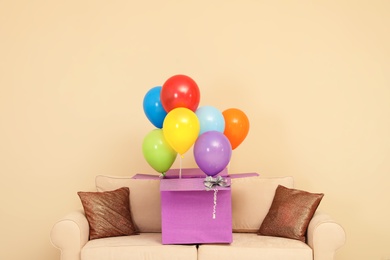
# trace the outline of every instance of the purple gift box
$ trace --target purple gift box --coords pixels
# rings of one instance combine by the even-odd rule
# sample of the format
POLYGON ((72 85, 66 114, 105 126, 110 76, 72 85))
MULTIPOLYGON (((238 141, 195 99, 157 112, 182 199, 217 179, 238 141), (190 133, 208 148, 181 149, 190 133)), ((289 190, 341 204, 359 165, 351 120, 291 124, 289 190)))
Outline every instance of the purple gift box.
MULTIPOLYGON (((162 179, 160 183, 162 215, 162 244, 191 244, 214 243, 232 243, 232 219, 231 196, 231 191, 230 187, 216 186, 207 191, 204 182, 204 178, 184 178, 182 179, 162 179)), ((230 185, 230 178, 225 178, 226 182, 230 185)))

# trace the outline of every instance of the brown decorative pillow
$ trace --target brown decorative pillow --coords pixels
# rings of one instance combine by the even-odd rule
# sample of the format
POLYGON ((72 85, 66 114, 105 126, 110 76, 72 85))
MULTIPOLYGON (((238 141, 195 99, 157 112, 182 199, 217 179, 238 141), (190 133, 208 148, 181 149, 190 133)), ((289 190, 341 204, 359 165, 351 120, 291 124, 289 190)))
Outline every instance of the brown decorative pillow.
POLYGON ((112 191, 98 192, 79 192, 77 193, 81 200, 90 229, 90 239, 118 236, 133 235, 138 234, 138 231, 132 219, 131 215, 129 197, 130 192, 128 187, 123 187, 112 191))
POLYGON ((274 236, 295 239, 305 242, 307 227, 324 195, 321 193, 310 193, 305 191, 294 189, 290 189, 283 186, 279 185, 276 190, 274 198, 268 213, 261 225, 258 231, 258 235, 274 236))

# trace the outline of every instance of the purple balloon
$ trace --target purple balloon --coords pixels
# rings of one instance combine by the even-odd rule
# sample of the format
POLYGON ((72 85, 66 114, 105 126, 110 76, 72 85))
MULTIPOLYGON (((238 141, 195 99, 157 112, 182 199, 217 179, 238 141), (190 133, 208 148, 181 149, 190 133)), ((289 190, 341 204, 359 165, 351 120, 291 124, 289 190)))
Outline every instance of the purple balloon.
POLYGON ((209 176, 213 176, 219 173, 226 168, 231 158, 232 148, 230 142, 226 136, 222 133, 217 131, 207 131, 200 135, 195 142, 193 151, 195 160, 200 169, 209 176))

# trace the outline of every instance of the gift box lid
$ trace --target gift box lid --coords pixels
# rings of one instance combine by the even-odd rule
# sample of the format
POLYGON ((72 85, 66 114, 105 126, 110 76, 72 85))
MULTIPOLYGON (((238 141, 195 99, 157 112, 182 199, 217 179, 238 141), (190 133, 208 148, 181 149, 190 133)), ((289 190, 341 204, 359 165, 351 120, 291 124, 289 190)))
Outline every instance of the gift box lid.
MULTIPOLYGON (((202 191, 206 190, 206 186, 204 184, 204 178, 189 178, 187 179, 161 179, 160 186, 160 191, 202 191)), ((230 186, 231 182, 229 178, 224 178, 228 187, 219 186, 215 186, 211 189, 217 188, 219 190, 230 190, 230 186)))
MULTIPOLYGON (((134 179, 153 179, 157 180, 164 179, 177 179, 180 177, 179 174, 179 169, 172 169, 173 172, 168 177, 166 176, 164 177, 160 175, 152 174, 148 174, 138 173, 131 177, 134 179), (176 173, 177 171, 177 175, 173 175, 176 173)), ((236 178, 252 177, 259 176, 259 174, 254 172, 250 173, 238 173, 226 175, 224 174, 228 172, 225 170, 220 173, 224 175, 219 175, 219 174, 216 176, 221 176, 231 178, 231 179, 236 178)), ((189 169, 181 169, 185 172, 182 176, 182 178, 187 178, 185 179, 192 178, 203 179, 208 176, 206 175, 202 172, 200 172, 204 175, 200 175, 199 173, 195 173, 188 168, 189 169)))
MULTIPOLYGON (((181 172, 181 177, 184 178, 203 178, 207 176, 201 169, 197 168, 185 168, 179 169, 181 168, 177 168, 173 169, 169 169, 165 174, 165 177, 163 177, 168 179, 175 178, 179 178, 180 174, 180 170, 181 172)), ((226 176, 228 175, 228 171, 227 168, 226 168, 216 175, 221 176, 226 176)))

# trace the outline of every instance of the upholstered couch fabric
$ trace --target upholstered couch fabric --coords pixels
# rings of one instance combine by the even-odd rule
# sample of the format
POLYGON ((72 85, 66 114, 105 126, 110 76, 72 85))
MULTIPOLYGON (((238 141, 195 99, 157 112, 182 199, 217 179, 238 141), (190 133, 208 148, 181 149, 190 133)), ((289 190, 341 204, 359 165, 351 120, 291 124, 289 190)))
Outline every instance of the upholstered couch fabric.
POLYGON ((272 203, 275 192, 278 185, 282 185, 289 188, 293 188, 293 178, 289 176, 285 177, 269 178, 258 177, 240 178, 232 178, 231 190, 232 188, 232 208, 233 228, 233 232, 257 232, 266 215, 272 203))
POLYGON ((81 259, 86 260, 108 259, 117 260, 142 259, 159 260, 168 260, 197 259, 197 250, 195 245, 162 245, 161 240, 161 233, 141 233, 140 235, 120 237, 113 237, 105 239, 98 239, 89 241, 84 247, 81 252, 81 259))
POLYGON ((89 233, 89 227, 83 211, 76 211, 69 214, 55 223, 51 232, 51 240, 53 245, 61 250, 61 260, 111 260, 134 259, 200 259, 217 259, 248 260, 252 259, 283 260, 333 260, 337 249, 345 243, 345 230, 329 216, 321 212, 316 212, 309 224, 307 232, 307 243, 297 240, 278 237, 262 236, 256 234, 272 203, 276 188, 279 184, 289 188, 293 188, 293 177, 270 178, 258 177, 238 178, 232 179, 232 206, 233 228, 233 242, 228 244, 178 245, 161 245, 161 210, 159 180, 133 179, 129 177, 103 176, 96 176, 96 185, 97 191, 106 191, 113 190, 123 187, 130 187, 130 206, 134 221, 140 231, 139 235, 102 238, 88 241, 89 233))
POLYGON ((297 240, 266 236, 258 236, 257 234, 249 233, 233 233, 233 242, 229 245, 218 245, 208 244, 200 245, 198 251, 198 260, 211 260, 220 259, 239 260, 275 259, 298 260, 312 260, 312 249, 307 244, 297 240))
POLYGON ((113 190, 123 187, 128 187, 130 190, 130 206, 133 219, 140 232, 161 232, 161 198, 159 186, 161 181, 154 179, 134 179, 130 177, 122 177, 98 175, 95 179, 96 189, 101 192, 113 190))

